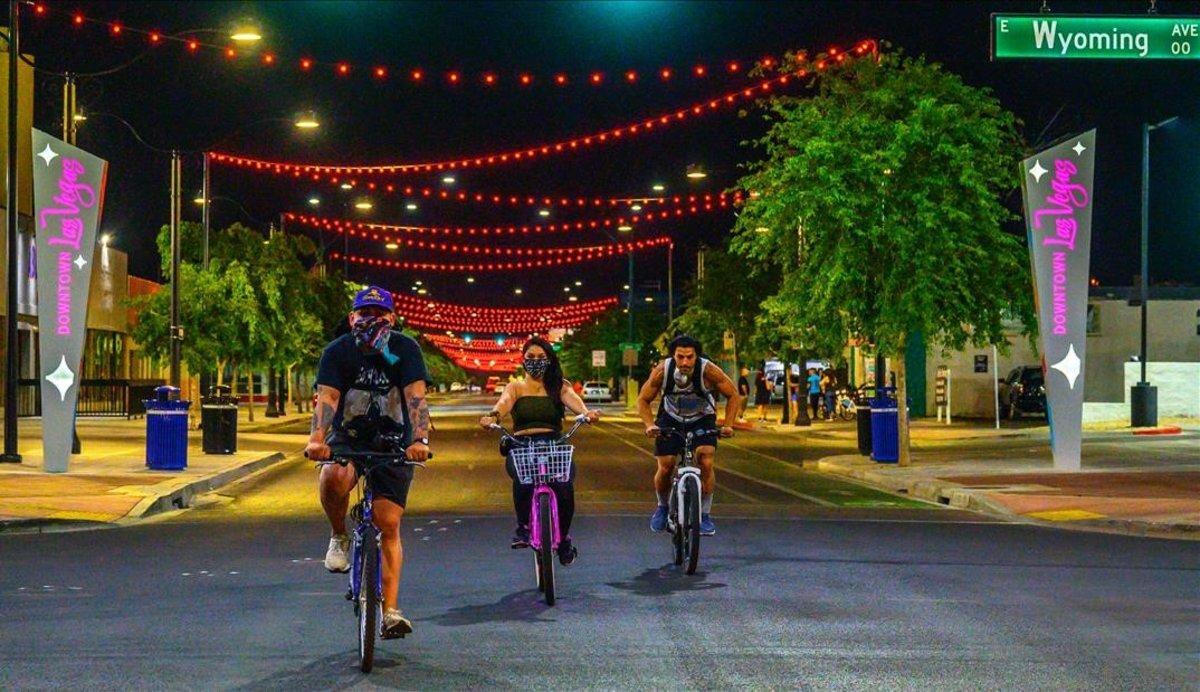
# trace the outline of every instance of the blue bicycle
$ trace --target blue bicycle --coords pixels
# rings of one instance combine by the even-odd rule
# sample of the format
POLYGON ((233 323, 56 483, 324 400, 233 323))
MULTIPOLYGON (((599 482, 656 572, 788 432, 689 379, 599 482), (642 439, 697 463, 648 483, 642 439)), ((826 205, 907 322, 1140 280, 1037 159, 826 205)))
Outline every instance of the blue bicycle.
POLYGON ((402 453, 355 452, 335 454, 332 459, 318 462, 318 466, 353 463, 358 473, 358 493, 360 500, 350 509, 350 515, 356 524, 351 536, 349 586, 345 598, 353 603, 355 615, 358 620, 359 667, 363 673, 372 671, 375 640, 378 635, 382 614, 381 535, 373 521, 372 506, 373 496, 367 478, 378 469, 390 464, 398 464, 424 467, 424 463, 411 461, 402 453))

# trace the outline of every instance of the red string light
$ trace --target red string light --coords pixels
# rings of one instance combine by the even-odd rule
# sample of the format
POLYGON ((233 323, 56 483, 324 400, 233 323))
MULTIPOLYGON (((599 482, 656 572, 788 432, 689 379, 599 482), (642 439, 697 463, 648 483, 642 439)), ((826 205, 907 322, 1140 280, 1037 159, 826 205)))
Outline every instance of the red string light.
MULTIPOLYGON (((713 194, 642 197, 569 197, 546 195, 524 195, 472 192, 431 187, 401 186, 390 184, 386 185, 369 182, 365 186, 369 191, 435 200, 482 204, 504 207, 533 206, 542 207, 611 208, 635 205, 682 206, 702 205, 709 211, 715 210, 707 207, 723 208, 741 203, 743 196, 741 191, 713 194)), ((328 182, 333 185, 347 184, 352 188, 360 187, 358 180, 342 181, 333 177, 328 182)))
POLYGON ((501 334, 543 332, 557 328, 574 328, 595 320, 595 316, 559 317, 546 316, 536 319, 504 318, 485 320, 465 320, 446 316, 438 317, 419 315, 408 316, 400 313, 405 326, 422 329, 480 334, 501 334))
POLYGON ((728 207, 728 202, 722 201, 658 210, 650 210, 628 216, 543 224, 486 226, 431 226, 388 224, 311 216, 289 212, 285 214, 285 219, 336 233, 348 233, 376 240, 388 240, 378 232, 391 232, 454 236, 470 236, 519 235, 583 231, 605 228, 619 228, 626 224, 633 226, 642 222, 663 220, 711 212, 728 207))
MULTIPOLYGON (((451 170, 498 165, 589 148, 596 144, 634 136, 732 106, 741 101, 748 101, 808 74, 808 70, 801 70, 794 74, 785 74, 766 79, 746 88, 721 95, 688 107, 622 126, 568 139, 536 145, 526 148, 456 159, 418 163, 398 163, 361 166, 293 163, 252 158, 217 152, 210 152, 210 160, 257 171, 291 175, 296 178, 318 181, 327 176, 378 175, 451 170)), ((874 41, 864 41, 852 49, 860 55, 874 50, 874 41)), ((818 72, 826 67, 825 61, 819 61, 815 66, 818 72)), ((451 73, 453 79, 458 73, 451 73)))
POLYGON ((537 307, 506 307, 502 308, 440 302, 424 299, 420 297, 393 291, 393 298, 397 305, 397 310, 405 314, 412 312, 423 312, 432 315, 437 314, 489 318, 516 316, 521 317, 539 317, 550 314, 572 316, 596 314, 618 304, 618 298, 614 296, 581 302, 537 307))
POLYGON ((542 259, 511 261, 464 263, 448 263, 420 262, 405 260, 393 260, 343 254, 336 252, 330 253, 331 259, 343 259, 356 264, 381 268, 426 271, 449 272, 509 271, 567 265, 587 261, 602 259, 635 251, 672 245, 670 237, 662 236, 650 239, 600 246, 591 246, 584 248, 578 248, 579 252, 567 253, 542 259))

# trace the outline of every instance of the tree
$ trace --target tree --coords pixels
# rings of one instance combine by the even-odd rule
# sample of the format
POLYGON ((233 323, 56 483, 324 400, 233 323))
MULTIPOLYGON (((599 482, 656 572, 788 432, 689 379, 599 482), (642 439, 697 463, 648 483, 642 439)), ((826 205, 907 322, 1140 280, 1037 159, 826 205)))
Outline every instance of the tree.
MULTIPOLYGON (((600 377, 618 379, 628 371, 623 365, 620 344, 628 342, 628 314, 622 311, 613 310, 599 316, 594 322, 575 328, 574 333, 565 338, 563 348, 559 355, 567 379, 590 379, 594 374, 600 377), (606 352, 606 366, 601 368, 592 367, 592 350, 602 350, 606 352)), ((634 307, 634 319, 633 342, 641 345, 638 367, 633 368, 634 378, 645 378, 656 355, 652 344, 661 333, 663 318, 661 313, 651 308, 634 307)))
MULTIPOLYGON (((898 55, 884 55, 878 60, 852 60, 825 73, 813 98, 776 97, 767 102, 768 133, 755 143, 765 154, 737 184, 751 193, 736 223, 731 248, 743 257, 779 267, 784 278, 778 290, 764 302, 764 320, 790 326, 792 345, 839 354, 850 337, 871 340, 879 351, 896 356, 901 421, 907 421, 903 355, 910 335, 917 332, 945 348, 1005 343, 1002 322, 1013 315, 1032 325, 1032 299, 1027 282, 1028 262, 1022 239, 1002 229, 1014 217, 1001 200, 1019 184, 1017 164, 1022 150, 1017 121, 987 90, 971 87, 938 65, 898 55)), ((901 463, 908 463, 907 424, 901 426, 901 463)), ((798 70, 800 61, 793 56, 782 69, 798 70)))
POLYGON ((704 256, 704 274, 693 281, 687 290, 688 299, 686 308, 669 328, 668 333, 687 333, 698 339, 710 354, 718 353, 727 330, 734 334, 735 342, 734 364, 761 359, 772 351, 764 348, 758 332, 773 333, 778 329, 777 325, 759 322, 762 301, 772 294, 779 281, 777 268, 772 265, 754 265, 743 258, 723 250, 706 250, 704 256))

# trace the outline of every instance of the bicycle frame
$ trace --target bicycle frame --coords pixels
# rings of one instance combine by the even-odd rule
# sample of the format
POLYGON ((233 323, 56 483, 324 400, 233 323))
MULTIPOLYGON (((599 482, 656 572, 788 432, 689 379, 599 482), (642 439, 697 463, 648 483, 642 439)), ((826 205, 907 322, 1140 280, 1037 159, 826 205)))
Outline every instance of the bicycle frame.
MULTIPOLYGON (((539 497, 549 495, 551 514, 551 549, 556 549, 563 538, 561 534, 559 521, 557 496, 549 484, 543 481, 537 481, 534 485, 529 521, 530 533, 530 547, 539 551, 542 547, 540 531, 541 525, 537 510, 539 497)), ((507 441, 511 444, 525 447, 536 446, 538 442, 516 436, 498 424, 492 424, 489 429, 501 431, 502 439, 507 441)), ((540 444, 562 444, 571 438, 586 420, 585 415, 576 416, 576 422, 568 432, 552 442, 543 442, 540 444)))
POLYGON ((682 437, 684 442, 683 450, 677 459, 672 490, 673 507, 669 515, 672 531, 675 525, 681 525, 685 523, 683 515, 684 507, 684 495, 685 477, 694 478, 698 498, 702 487, 699 467, 694 464, 694 438, 703 435, 712 434, 717 431, 706 430, 692 431, 685 433, 667 427, 662 433, 682 437))

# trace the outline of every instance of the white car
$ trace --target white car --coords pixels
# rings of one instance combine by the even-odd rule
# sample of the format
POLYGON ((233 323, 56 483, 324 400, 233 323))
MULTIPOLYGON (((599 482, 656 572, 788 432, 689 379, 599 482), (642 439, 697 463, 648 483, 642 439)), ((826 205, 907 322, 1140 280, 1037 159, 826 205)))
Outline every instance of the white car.
POLYGON ((610 389, 607 384, 597 381, 587 382, 583 385, 582 398, 585 401, 594 401, 605 402, 610 401, 612 397, 610 389))

